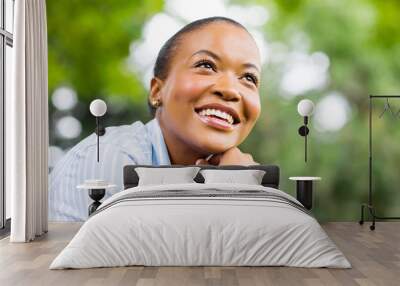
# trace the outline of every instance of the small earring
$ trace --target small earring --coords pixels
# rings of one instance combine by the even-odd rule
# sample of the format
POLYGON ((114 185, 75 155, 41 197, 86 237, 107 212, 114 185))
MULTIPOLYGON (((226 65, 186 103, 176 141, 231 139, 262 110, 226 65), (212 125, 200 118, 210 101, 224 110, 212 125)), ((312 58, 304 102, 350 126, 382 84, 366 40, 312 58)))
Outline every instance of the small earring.
POLYGON ((152 103, 153 107, 157 107, 156 108, 160 106, 161 104, 161 102, 158 98, 157 100, 153 100, 152 103))

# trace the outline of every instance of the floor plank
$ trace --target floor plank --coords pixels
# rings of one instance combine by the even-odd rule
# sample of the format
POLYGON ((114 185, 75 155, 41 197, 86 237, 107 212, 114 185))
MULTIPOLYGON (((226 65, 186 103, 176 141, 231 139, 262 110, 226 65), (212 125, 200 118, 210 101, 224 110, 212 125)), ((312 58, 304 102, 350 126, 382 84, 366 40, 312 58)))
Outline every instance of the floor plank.
POLYGON ((323 224, 323 228, 343 252, 352 264, 353 269, 317 269, 282 267, 145 267, 141 266, 76 270, 63 270, 51 271, 47 268, 58 253, 64 248, 80 227, 81 223, 51 223, 49 233, 31 243, 10 243, 8 238, 0 239, 0 286, 35 285, 108 285, 169 286, 192 285, 205 286, 226 285, 233 286, 298 285, 383 285, 387 286, 398 285, 397 277, 400 272, 400 222, 379 222, 375 231, 370 231, 367 225, 360 226, 355 222, 337 222, 323 224))

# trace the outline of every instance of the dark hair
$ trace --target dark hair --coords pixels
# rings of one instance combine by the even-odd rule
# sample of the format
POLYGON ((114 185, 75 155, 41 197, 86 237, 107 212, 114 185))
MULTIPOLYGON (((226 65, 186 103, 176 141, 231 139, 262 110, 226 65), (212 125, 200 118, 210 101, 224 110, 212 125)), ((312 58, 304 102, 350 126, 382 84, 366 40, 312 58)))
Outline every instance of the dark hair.
MULTIPOLYGON (((153 71, 154 77, 158 77, 159 79, 164 80, 167 78, 169 72, 171 59, 172 59, 173 52, 177 50, 179 43, 182 38, 184 34, 191 32, 209 24, 216 22, 225 22, 234 25, 243 29, 247 31, 247 29, 241 24, 229 18, 219 16, 215 16, 197 20, 190 23, 183 27, 170 38, 167 40, 160 50, 157 57, 153 71)), ((155 117, 156 108, 151 105, 149 97, 148 99, 148 104, 149 110, 152 116, 155 117)))

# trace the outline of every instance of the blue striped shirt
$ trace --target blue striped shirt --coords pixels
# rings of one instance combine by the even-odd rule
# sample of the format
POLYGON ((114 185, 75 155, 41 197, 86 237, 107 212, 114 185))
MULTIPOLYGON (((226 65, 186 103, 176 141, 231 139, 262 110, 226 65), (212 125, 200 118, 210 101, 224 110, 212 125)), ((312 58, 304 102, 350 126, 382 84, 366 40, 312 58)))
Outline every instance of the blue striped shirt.
POLYGON ((100 155, 99 162, 97 162, 97 137, 95 133, 82 140, 64 155, 56 165, 50 174, 49 179, 49 220, 56 221, 82 221, 87 219, 88 215, 88 206, 92 202, 88 195, 88 190, 76 189, 77 185, 83 184, 86 179, 101 179, 118 186, 111 189, 107 189, 105 198, 123 190, 123 167, 128 164, 165 165, 169 165, 170 161, 166 145, 158 121, 154 118, 144 125, 141 121, 136 121, 130 125, 126 125, 113 127, 107 127, 105 135, 101 136, 99 140, 100 150, 99 148, 100 155))

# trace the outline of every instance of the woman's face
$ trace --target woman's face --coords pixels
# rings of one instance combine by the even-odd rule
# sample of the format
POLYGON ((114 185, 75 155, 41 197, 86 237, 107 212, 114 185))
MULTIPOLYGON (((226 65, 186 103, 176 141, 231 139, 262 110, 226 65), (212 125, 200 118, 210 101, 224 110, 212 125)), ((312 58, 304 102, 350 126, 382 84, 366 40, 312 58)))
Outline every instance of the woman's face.
POLYGON ((167 137, 173 136, 201 154, 220 153, 238 145, 248 136, 259 116, 260 112, 259 84, 261 63, 258 48, 253 39, 246 31, 231 24, 221 22, 207 25, 183 36, 171 61, 168 77, 163 81, 158 95, 162 102, 162 107, 157 114, 163 128, 163 133, 168 132, 167 137))

